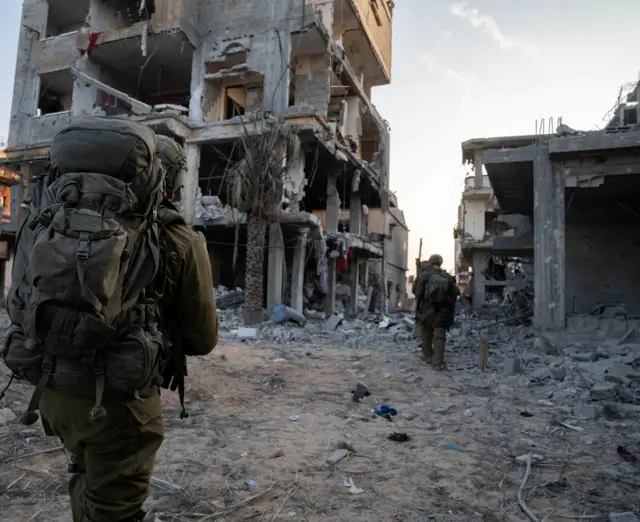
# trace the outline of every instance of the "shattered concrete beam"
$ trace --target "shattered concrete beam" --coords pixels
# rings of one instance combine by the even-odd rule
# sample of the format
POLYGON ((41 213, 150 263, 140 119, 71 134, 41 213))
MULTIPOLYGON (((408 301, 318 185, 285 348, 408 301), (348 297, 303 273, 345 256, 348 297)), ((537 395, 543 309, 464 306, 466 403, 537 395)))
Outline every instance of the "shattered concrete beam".
POLYGON ((536 156, 537 145, 532 145, 511 149, 495 149, 485 150, 483 154, 483 164, 489 164, 504 163, 517 162, 517 163, 529 161, 533 162, 536 156))
POLYGON ((247 135, 258 135, 267 131, 273 123, 272 120, 266 119, 253 120, 244 117, 240 117, 235 119, 205 125, 194 129, 191 137, 187 139, 187 143, 200 143, 230 141, 242 138, 247 135))
POLYGON ((108 94, 112 95, 130 105, 133 112, 142 115, 152 113, 152 106, 142 102, 100 81, 93 78, 86 74, 81 72, 74 68, 70 69, 74 76, 79 80, 93 85, 108 94))
POLYGON ((595 151, 603 151, 630 148, 640 148, 640 131, 633 131, 617 133, 607 133, 600 131, 590 133, 580 136, 574 136, 559 138, 554 138, 550 140, 548 146, 550 155, 568 154, 577 154, 582 152, 595 151))

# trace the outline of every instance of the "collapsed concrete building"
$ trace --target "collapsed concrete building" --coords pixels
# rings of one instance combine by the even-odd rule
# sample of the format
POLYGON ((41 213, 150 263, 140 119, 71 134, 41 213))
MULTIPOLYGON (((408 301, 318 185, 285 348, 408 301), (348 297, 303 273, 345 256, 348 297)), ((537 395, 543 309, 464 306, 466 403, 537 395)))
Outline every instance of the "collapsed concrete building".
POLYGON ((376 279, 379 308, 393 307, 404 294, 404 276, 389 280, 389 266, 406 271, 407 228, 394 196, 389 190, 389 128, 371 101, 371 88, 390 83, 393 2, 386 0, 229 1, 225 0, 24 0, 7 153, 1 162, 5 168, 20 174, 22 181, 15 189, 17 202, 28 199, 29 184, 45 171, 50 141, 72 118, 93 113, 133 118, 184 144, 188 167, 177 202, 189 224, 202 230, 207 239, 216 286, 243 287, 247 215, 230 205, 230 173, 242 158, 242 139, 262 135, 277 125, 294 129, 295 143, 282 159, 286 173, 281 205, 269 224, 264 269, 266 308, 285 302, 301 312, 306 301, 305 286, 323 266, 328 282, 323 308, 333 312, 337 287, 342 279, 350 288, 350 311, 357 310, 358 296, 376 279), (380 213, 378 228, 368 227, 368 215, 380 213), (346 258, 348 270, 340 272, 341 258, 346 258), (404 255, 393 249, 404 246, 404 255))
MULTIPOLYGON (((640 238, 638 234, 640 179, 640 108, 637 86, 621 97, 610 121, 602 131, 578 132, 560 123, 555 133, 541 132, 537 135, 471 140, 463 143, 463 162, 472 159, 476 184, 485 183, 483 175, 485 171, 497 206, 487 212, 499 212, 502 218, 521 225, 508 237, 493 236, 489 245, 477 240, 468 250, 480 271, 483 256, 504 253, 515 256, 532 254, 534 285, 534 323, 542 329, 558 329, 566 326, 623 330, 637 328, 640 315, 637 260, 640 255, 640 238)), ((474 290, 484 282, 481 276, 474 284, 474 290)))

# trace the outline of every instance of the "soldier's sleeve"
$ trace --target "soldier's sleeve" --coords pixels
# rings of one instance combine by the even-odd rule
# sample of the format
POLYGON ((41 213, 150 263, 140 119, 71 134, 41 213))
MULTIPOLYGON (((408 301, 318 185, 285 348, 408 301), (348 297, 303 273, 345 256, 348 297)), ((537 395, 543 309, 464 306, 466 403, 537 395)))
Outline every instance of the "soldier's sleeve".
POLYGON ((423 295, 424 285, 422 276, 420 276, 416 279, 415 284, 416 288, 414 292, 415 299, 416 303, 420 303, 423 295))
POLYGON ((211 352, 218 342, 218 320, 214 296, 210 261, 204 241, 198 236, 194 236, 185 250, 182 266, 181 278, 176 307, 181 337, 183 354, 188 355, 205 355, 211 352))

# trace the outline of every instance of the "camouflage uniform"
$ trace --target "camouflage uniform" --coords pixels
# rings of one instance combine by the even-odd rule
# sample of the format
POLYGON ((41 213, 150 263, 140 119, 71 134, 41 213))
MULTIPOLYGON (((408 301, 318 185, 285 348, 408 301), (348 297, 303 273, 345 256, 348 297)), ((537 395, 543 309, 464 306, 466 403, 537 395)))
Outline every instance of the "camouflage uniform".
POLYGON ((443 262, 440 255, 434 255, 428 260, 429 268, 421 272, 416 288, 417 317, 420 324, 422 343, 422 350, 426 360, 432 363, 435 369, 442 369, 444 365, 444 354, 446 342, 446 333, 453 323, 456 298, 460 294, 454 279, 445 271, 439 268, 443 262), (427 300, 423 294, 428 277, 438 271, 451 279, 449 294, 451 305, 434 305, 427 300))
MULTIPOLYGON (((164 431, 160 390, 156 388, 140 394, 140 398, 118 401, 104 401, 107 416, 97 421, 89 422, 89 414, 94 401, 47 390, 40 403, 41 415, 46 434, 59 436, 72 459, 68 470, 74 474, 69 487, 74 522, 137 522, 145 515, 141 510, 147 495, 156 453, 163 441, 164 431)), ((171 338, 172 343, 179 344, 184 355, 205 355, 211 352, 218 342, 218 321, 214 299, 210 260, 202 236, 181 223, 165 226, 163 237, 166 247, 166 260, 167 284, 161 307, 164 318, 174 326, 172 330, 179 339, 171 338)))

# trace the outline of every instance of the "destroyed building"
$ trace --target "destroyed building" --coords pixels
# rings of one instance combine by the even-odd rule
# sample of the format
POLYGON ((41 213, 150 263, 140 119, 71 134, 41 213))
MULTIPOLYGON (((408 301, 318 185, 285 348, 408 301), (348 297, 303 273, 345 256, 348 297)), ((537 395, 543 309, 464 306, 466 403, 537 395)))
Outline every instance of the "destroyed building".
MULTIPOLYGON (((510 236, 495 234, 464 236, 462 243, 469 239, 467 250, 471 255, 474 279, 487 256, 497 254, 518 256, 533 252, 534 302, 534 323, 542 329, 557 329, 565 326, 625 330, 637 327, 640 309, 637 262, 640 252, 640 240, 638 236, 640 181, 640 120, 637 84, 620 95, 609 122, 603 130, 578 132, 561 123, 554 132, 552 124, 540 125, 541 130, 535 135, 475 139, 463 143, 463 161, 471 160, 475 169, 474 190, 483 183, 485 170, 497 206, 484 212, 499 212, 499 217, 515 228, 510 236)), ((484 278, 480 277, 473 284, 475 289, 480 287, 484 278)))
POLYGON ((266 308, 285 302, 301 312, 307 298, 304 288, 323 272, 327 279, 324 309, 334 311, 338 282, 348 279, 351 311, 357 310, 358 294, 369 291, 370 274, 380 274, 376 284, 382 309, 406 293, 394 268, 406 271, 407 228, 394 196, 389 191, 390 128, 371 102, 371 88, 391 82, 391 46, 393 2, 386 0, 308 0, 293 3, 282 0, 264 1, 183 0, 24 0, 22 13, 7 154, 0 164, 23 180, 13 192, 18 203, 29 198, 29 184, 45 171, 50 140, 75 117, 94 114, 127 117, 146 123, 159 134, 169 135, 184 145, 188 167, 177 202, 189 224, 202 230, 206 237, 216 286, 243 287, 247 237, 247 215, 230 204, 230 174, 242 159, 241 143, 248 136, 260 136, 276 126, 288 126, 295 139, 282 158, 286 171, 282 202, 269 224, 264 269, 266 308), (367 216, 379 212, 380 222, 372 235, 367 216), (394 252, 401 245, 405 250, 404 256, 394 252))

